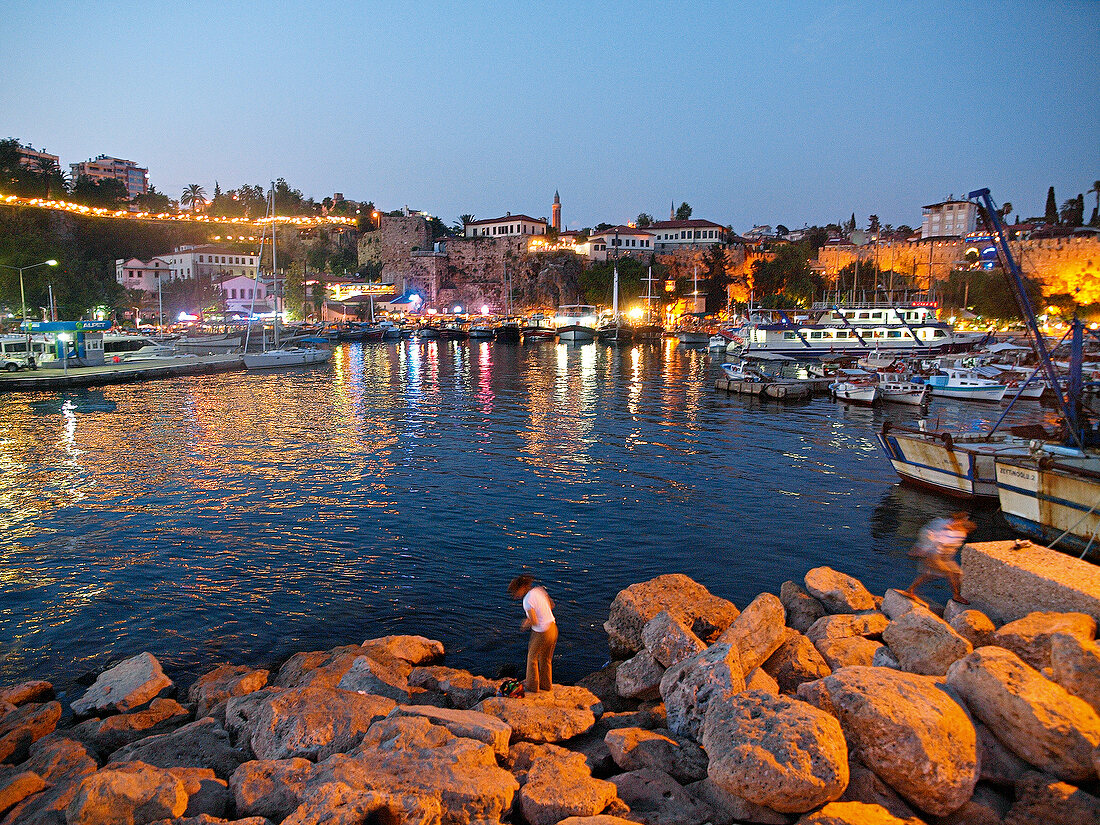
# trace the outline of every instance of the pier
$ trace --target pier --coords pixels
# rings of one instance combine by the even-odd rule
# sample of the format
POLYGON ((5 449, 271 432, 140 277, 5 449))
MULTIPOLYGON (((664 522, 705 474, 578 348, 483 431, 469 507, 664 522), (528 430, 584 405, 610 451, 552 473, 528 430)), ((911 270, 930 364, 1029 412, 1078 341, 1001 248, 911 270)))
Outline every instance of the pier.
POLYGON ((732 394, 744 394, 761 396, 778 400, 799 400, 809 398, 815 394, 827 392, 829 384, 833 382, 832 378, 816 379, 791 379, 783 378, 759 381, 736 381, 720 376, 715 382, 715 390, 732 394))
POLYGON ((58 390, 142 381, 192 375, 212 374, 243 369, 243 360, 240 354, 185 357, 105 364, 100 366, 82 367, 71 367, 67 370, 55 369, 43 369, 0 374, 0 392, 58 390))

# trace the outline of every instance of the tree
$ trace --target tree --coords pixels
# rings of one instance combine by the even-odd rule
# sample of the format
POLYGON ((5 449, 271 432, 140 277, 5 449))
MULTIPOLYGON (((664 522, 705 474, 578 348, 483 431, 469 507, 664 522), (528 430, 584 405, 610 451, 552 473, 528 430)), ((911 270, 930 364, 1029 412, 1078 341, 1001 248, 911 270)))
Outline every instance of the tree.
POLYGON ((844 223, 842 227, 844 233, 850 235, 856 228, 856 222, 855 217, 853 212, 849 220, 844 223))
POLYGON ((776 227, 776 233, 777 237, 786 237, 789 233, 789 228, 782 224, 778 224, 776 227))
POLYGON ((322 318, 324 304, 327 297, 327 290, 319 280, 313 284, 311 292, 311 302, 313 306, 315 317, 322 318))
POLYGON ((868 231, 871 233, 877 233, 880 229, 880 221, 877 214, 870 214, 868 221, 868 231))
POLYGON ((300 262, 295 261, 288 267, 283 285, 283 309, 290 321, 299 321, 304 319, 305 291, 303 277, 303 268, 300 262))
POLYGON ((1059 224, 1059 215, 1053 186, 1050 186, 1048 190, 1045 209, 1045 221, 1049 224, 1059 224))
POLYGON ((1082 225, 1084 208, 1083 203, 1083 193, 1067 200, 1063 203, 1059 213, 1061 223, 1067 226, 1074 227, 1082 225))
POLYGON ((643 212, 636 217, 636 226, 639 228, 643 228, 651 226, 654 222, 653 216, 647 213, 643 212))
POLYGON ((180 203, 194 211, 200 211, 207 202, 205 190, 201 185, 194 183, 185 187, 180 199, 180 203))
POLYGON ((677 209, 675 215, 676 220, 690 220, 692 213, 692 207, 686 202, 682 202, 680 206, 677 209))
POLYGON ((70 196, 73 201, 87 206, 109 208, 117 208, 129 200, 129 193, 124 183, 116 178, 107 178, 100 181, 95 181, 86 176, 80 175, 74 184, 70 196))
POLYGON ((44 187, 44 199, 50 200, 51 183, 57 182, 58 188, 62 188, 64 184, 64 178, 63 173, 56 160, 49 158, 38 158, 35 162, 34 169, 41 176, 44 187))
POLYGON ((147 192, 136 196, 132 200, 133 204, 141 211, 156 214, 168 212, 171 207, 171 199, 166 195, 156 190, 155 186, 150 186, 147 192))
POLYGON ((710 313, 718 312, 725 309, 728 302, 728 289, 730 281, 729 264, 725 248, 720 244, 715 243, 708 248, 703 257, 703 264, 705 273, 704 290, 706 294, 705 299, 705 312, 710 313))
POLYGON ((1006 201, 1002 205, 999 211, 1002 223, 1007 222, 1008 217, 1013 209, 1013 203, 1006 201))

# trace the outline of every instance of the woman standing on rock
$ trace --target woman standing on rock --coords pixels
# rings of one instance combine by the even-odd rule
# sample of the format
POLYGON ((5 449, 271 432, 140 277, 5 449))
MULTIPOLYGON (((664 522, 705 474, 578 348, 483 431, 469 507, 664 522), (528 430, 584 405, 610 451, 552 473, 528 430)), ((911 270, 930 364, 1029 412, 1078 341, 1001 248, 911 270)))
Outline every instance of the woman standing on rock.
POLYGON ((521 625, 522 629, 532 628, 527 657, 525 693, 534 693, 552 690, 552 659, 558 636, 558 631, 552 610, 553 602, 543 587, 535 586, 532 576, 524 574, 513 579, 508 586, 508 591, 512 598, 521 600, 526 615, 521 625))

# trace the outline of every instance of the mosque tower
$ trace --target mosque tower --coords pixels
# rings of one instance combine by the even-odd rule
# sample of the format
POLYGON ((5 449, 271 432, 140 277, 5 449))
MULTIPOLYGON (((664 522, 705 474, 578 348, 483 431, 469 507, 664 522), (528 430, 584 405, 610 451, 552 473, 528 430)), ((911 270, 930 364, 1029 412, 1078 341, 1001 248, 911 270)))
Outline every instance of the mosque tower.
POLYGON ((560 232, 561 230, 561 206, 559 193, 556 190, 555 193, 552 208, 552 226, 554 230, 560 232))
POLYGON ((674 200, 670 204, 670 215, 669 220, 672 221, 676 219, 675 208, 674 200))

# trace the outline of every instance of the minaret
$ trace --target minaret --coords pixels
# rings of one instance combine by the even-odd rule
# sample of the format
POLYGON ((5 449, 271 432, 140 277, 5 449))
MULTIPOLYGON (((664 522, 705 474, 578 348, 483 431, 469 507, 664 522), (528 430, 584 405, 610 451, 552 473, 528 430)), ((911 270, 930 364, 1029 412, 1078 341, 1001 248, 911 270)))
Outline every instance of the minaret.
POLYGON ((555 193, 552 208, 552 226, 554 230, 560 232, 561 230, 561 207, 559 194, 556 190, 555 193))
POLYGON ((669 220, 672 221, 676 219, 675 212, 675 205, 673 200, 670 204, 670 216, 669 220))

